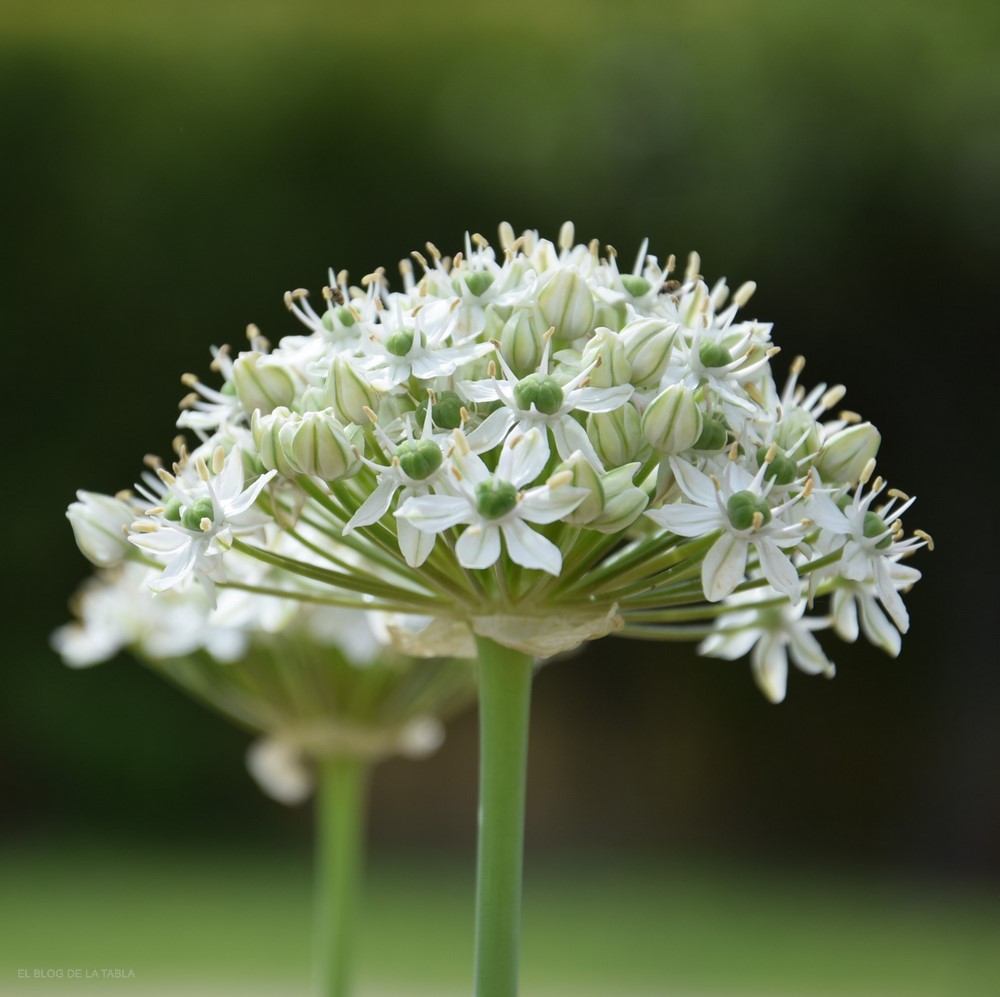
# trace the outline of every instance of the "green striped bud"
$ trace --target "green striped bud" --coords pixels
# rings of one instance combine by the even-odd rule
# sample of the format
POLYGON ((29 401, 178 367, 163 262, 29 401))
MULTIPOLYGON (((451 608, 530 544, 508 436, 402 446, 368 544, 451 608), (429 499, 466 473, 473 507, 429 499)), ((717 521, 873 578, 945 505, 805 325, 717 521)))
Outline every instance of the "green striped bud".
POLYGON ((565 340, 573 340, 586 335, 593 328, 594 302, 593 295, 587 283, 573 269, 561 268, 553 272, 538 296, 538 304, 548 326, 555 327, 557 336, 565 340))
POLYGON ((645 491, 631 482, 641 464, 637 463, 630 463, 614 469, 601 477, 601 481, 604 494, 604 507, 600 515, 587 524, 587 528, 608 534, 617 533, 631 526, 645 510, 649 500, 645 491))
POLYGON ((317 477, 330 481, 356 474, 362 463, 353 451, 361 442, 361 432, 358 426, 345 427, 335 417, 331 408, 326 410, 291 416, 278 431, 279 442, 289 462, 299 473, 317 477))
POLYGON ((646 445, 643 435, 640 417, 632 404, 627 403, 612 411, 604 413, 591 413, 587 416, 586 429, 589 438, 602 462, 610 467, 616 467, 639 458, 646 445))
POLYGON ((869 422, 850 426, 834 434, 825 445, 816 466, 824 479, 832 482, 856 484, 869 461, 877 455, 881 441, 879 431, 869 422))
POLYGON ((544 335, 548 328, 543 315, 537 306, 522 308, 516 308, 505 323, 499 337, 501 354, 516 374, 521 377, 537 369, 543 353, 544 335))
POLYGON ((661 378, 669 363, 678 326, 660 319, 641 319, 625 325, 620 335, 625 348, 625 352, 632 369, 631 382, 638 388, 652 387, 661 378))
POLYGON ((601 361, 588 373, 589 381, 592 386, 602 388, 630 384, 632 375, 631 364, 626 355, 624 344, 618 334, 607 328, 599 328, 588 342, 582 354, 582 365, 585 367, 597 360, 601 361))
POLYGON ((266 470, 276 470, 282 477, 294 477, 298 473, 296 468, 290 463, 279 438, 280 431, 292 414, 288 408, 282 406, 265 415, 258 410, 254 412, 251 422, 251 432, 261 462, 266 470))
POLYGON ((759 513, 761 520, 760 525, 766 525, 771 521, 772 516, 770 507, 764 498, 746 490, 734 493, 727 502, 727 514, 734 529, 741 530, 746 530, 755 526, 755 518, 759 513))
POLYGON ((258 352, 250 352, 241 355, 234 363, 232 377, 236 393, 244 410, 249 414, 258 410, 266 415, 281 406, 289 406, 294 399, 296 392, 295 384, 288 371, 258 352))
POLYGON ((554 473, 569 471, 572 475, 572 480, 568 483, 574 487, 585 489, 590 493, 579 506, 563 518, 565 522, 580 526, 588 524, 602 513, 604 506, 604 493, 600 476, 595 467, 577 450, 567 460, 562 462, 555 468, 554 473))
POLYGON ((656 451, 666 454, 682 452, 692 447, 700 437, 703 426, 703 416, 692 391, 680 382, 667 388, 652 401, 643 414, 641 426, 645 438, 656 451))
POLYGON ((342 356, 335 356, 323 387, 321 408, 331 408, 340 422, 362 424, 367 419, 365 407, 378 411, 379 394, 366 378, 349 360, 342 356))

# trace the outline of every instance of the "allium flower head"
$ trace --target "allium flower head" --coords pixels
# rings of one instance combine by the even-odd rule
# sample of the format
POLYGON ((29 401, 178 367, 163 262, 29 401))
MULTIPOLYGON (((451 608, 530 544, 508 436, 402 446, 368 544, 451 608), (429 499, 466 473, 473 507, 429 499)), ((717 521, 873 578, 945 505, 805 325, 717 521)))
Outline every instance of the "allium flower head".
MULTIPOLYGON (((576 243, 573 225, 564 225, 556 242, 503 225, 497 249, 476 233, 450 258, 431 245, 400 265, 401 284, 395 291, 381 268, 353 283, 342 270, 316 296, 298 288, 284 299, 305 332, 285 335, 273 349, 253 326, 247 351, 214 350, 215 386, 191 377, 181 425, 198 439, 179 447, 177 463, 139 491, 150 503, 129 529, 128 540, 151 566, 154 591, 261 586, 242 580, 245 562, 268 566, 268 594, 289 599, 322 597, 327 603, 389 614, 388 633, 411 653, 467 652, 476 634, 545 658, 606 634, 642 639, 700 640, 705 654, 753 653, 757 677, 772 699, 782 698, 785 651, 802 670, 821 672, 810 621, 834 619, 837 634, 853 640, 860 631, 894 655, 908 622, 900 593, 920 576, 901 563, 930 540, 921 531, 906 537, 900 518, 911 502, 871 477, 881 436, 852 412, 835 412, 844 388, 800 385, 805 361, 795 359, 783 387, 775 383, 772 326, 746 313, 755 285, 705 281, 697 253, 679 273, 673 256, 661 261, 643 246, 629 271, 612 247, 576 243)), ((88 502, 72 514, 82 546, 98 560, 118 556, 121 507, 88 502)))

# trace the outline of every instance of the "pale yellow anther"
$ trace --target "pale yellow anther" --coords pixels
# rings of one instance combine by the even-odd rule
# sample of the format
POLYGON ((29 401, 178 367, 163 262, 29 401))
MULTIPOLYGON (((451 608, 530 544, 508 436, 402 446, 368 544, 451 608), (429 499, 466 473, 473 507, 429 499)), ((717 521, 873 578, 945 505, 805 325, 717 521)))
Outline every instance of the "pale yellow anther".
POLYGON ((171 441, 171 446, 175 454, 180 457, 186 455, 186 440, 184 436, 178 433, 171 441))
POLYGON ((734 441, 731 445, 728 452, 728 459, 731 461, 736 461, 740 458, 738 441, 734 441))
POLYGON ((162 466, 163 462, 162 458, 157 455, 148 453, 143 457, 142 461, 145 466, 151 469, 156 470, 162 466))
POLYGON ((369 419, 373 424, 376 423, 378 418, 376 413, 367 405, 363 405, 362 409, 364 413, 369 419))
POLYGON ((806 360, 804 356, 798 355, 793 360, 790 367, 791 373, 795 375, 801 374, 806 364, 806 360))
POLYGON ((567 485, 573 480, 573 472, 569 470, 563 470, 552 475, 547 482, 548 488, 553 489, 567 485))
MULTIPOLYGON (((283 296, 283 300, 286 307, 290 310, 292 310, 294 302, 292 294, 290 291, 286 291, 283 296)), ((249 334, 249 325, 248 327, 248 336, 249 334)))
POLYGON ((348 283, 349 277, 349 272, 345 269, 339 272, 336 276, 336 280, 339 285, 346 287, 348 283))
POLYGON ((570 221, 566 221, 561 226, 558 238, 558 244, 560 249, 567 250, 573 246, 575 238, 575 225, 570 221))
POLYGON ((429 267, 427 259, 418 251, 412 251, 411 255, 426 271, 429 267))
POLYGON ((481 249, 489 248, 489 243, 487 239, 479 233, 473 233, 470 238, 470 241, 475 245, 481 249))
POLYGON ((490 378, 495 378, 497 374, 497 367, 495 361, 489 360, 487 367, 487 376, 490 378))
POLYGON ((515 239, 515 234, 513 228, 509 222, 504 221, 499 224, 498 233, 500 245, 505 251, 512 251, 515 239))
MULTIPOLYGON (((579 388, 585 388, 591 385, 591 379, 589 375, 582 379, 582 380, 579 384, 579 388)), ((594 366, 601 366, 600 359, 598 357, 598 361, 594 366)))
POLYGON ((471 420, 471 416, 466 407, 462 406, 459 411, 460 417, 460 421, 464 424, 471 420))
POLYGON ((773 462, 777 454, 777 444, 772 441, 765 455, 765 462, 769 464, 773 462))
POLYGON ((525 247, 527 240, 524 234, 515 239, 510 248, 516 253, 521 252, 525 247))
POLYGON ((510 450, 512 451, 523 442, 524 438, 524 434, 518 434, 510 439, 507 445, 510 450))
POLYGON ((452 261, 452 267, 455 269, 459 269, 464 259, 463 254, 460 250, 455 255, 452 261))
POLYGON ((399 271, 402 276, 406 277, 413 274, 413 267, 409 260, 404 258, 399 261, 398 266, 399 271))
POLYGON ((472 452, 468 442, 467 438, 461 429, 456 429, 453 434, 454 444, 454 450, 461 456, 467 456, 472 452))
POLYGON ((164 506, 157 506, 150 509, 145 510, 143 514, 147 516, 162 515, 166 511, 164 506))
POLYGON ((815 485, 815 480, 812 476, 807 479, 800 496, 803 499, 808 498, 811 494, 815 485))
POLYGON ((549 340, 555 336, 556 330, 555 326, 550 326, 543 335, 543 340, 549 340))
POLYGON ((212 459, 212 468, 214 473, 218 474, 222 472, 225 463, 226 453, 222 446, 217 446, 213 452, 212 459))
POLYGON ((820 400, 822 405, 825 409, 829 409, 838 404, 846 394, 846 387, 842 385, 835 385, 829 389, 822 395, 820 400))
POLYGON ((128 501, 133 497, 133 493, 131 489, 124 489, 117 491, 114 495, 115 498, 121 501, 128 501))
POLYGON ((203 517, 199 522, 199 529, 203 532, 210 532, 213 524, 211 519, 207 517, 203 517))
POLYGON ((588 245, 588 251, 590 255, 596 258, 599 254, 599 240, 595 238, 590 241, 588 245))
POLYGON ((410 313, 410 317, 415 318, 423 308, 425 304, 421 303, 414 307, 410 313))
POLYGON ((199 455, 195 462, 195 466, 200 479, 203 481, 208 481, 211 475, 207 464, 203 457, 199 455))
POLYGON ((764 520, 763 513, 758 510, 753 513, 752 520, 752 527, 755 531, 759 531, 764 524, 764 520))
POLYGON ((425 246, 431 256, 435 261, 439 261, 442 257, 442 255, 435 245, 430 242, 426 242, 425 246))
POLYGON ((935 547, 934 542, 930 534, 925 531, 920 529, 913 530, 914 536, 918 537, 926 542, 928 551, 933 552, 935 547))
POLYGON ((187 387, 195 387, 199 382, 197 375, 190 373, 183 373, 180 380, 183 385, 187 387))
POLYGON ((859 481, 861 484, 865 484, 871 479, 876 467, 876 462, 875 458, 870 458, 863 469, 859 477, 859 481))
POLYGON ((616 259, 618 255, 617 249, 613 245, 609 244, 605 246, 605 251, 609 259, 616 259))
POLYGON ((877 476, 874 480, 871 485, 871 491, 875 492, 879 492, 884 485, 884 480, 881 476, 877 476))
POLYGON ((898 499, 902 501, 907 501, 911 497, 897 488, 892 488, 887 491, 887 497, 898 499))
POLYGON ((781 347, 777 346, 772 346, 765 351, 765 357, 772 358, 777 355, 781 352, 781 347))
POLYGON ((701 261, 700 254, 693 250, 689 255, 684 278, 686 282, 691 282, 699 279, 700 275, 701 261))
POLYGON ((178 409, 188 409, 193 407, 199 400, 200 396, 195 392, 191 392, 181 398, 178 404, 178 409))
MULTIPOLYGON (((253 323, 249 323, 246 328, 245 333, 246 338, 251 342, 260 336, 260 331, 257 325, 253 323)), ((228 353, 230 347, 227 346, 223 349, 228 353)))
POLYGON ((861 415, 851 410, 841 410, 838 414, 838 418, 849 424, 855 425, 860 423, 864 420, 861 415))
POLYGON ((757 286, 754 281, 746 281, 739 287, 733 295, 733 301, 740 307, 744 307, 756 291, 757 286))
POLYGON ((348 308, 356 322, 362 322, 362 317, 359 311, 352 305, 348 308))
POLYGON ((450 306, 449 311, 453 312, 460 306, 461 302, 460 298, 455 298, 450 306))
POLYGON ((143 521, 136 521, 131 526, 131 531, 135 533, 151 533, 156 532, 158 528, 155 523, 143 521))
POLYGON ((752 383, 748 383, 743 386, 746 393, 755 403, 762 407, 765 407, 765 400, 756 386, 752 383))
POLYGON ((668 275, 676 269, 676 258, 675 254, 670 254, 664 266, 664 274, 668 275))
POLYGON ((721 484, 718 478, 715 474, 710 474, 709 477, 713 484, 717 492, 721 492, 721 484))

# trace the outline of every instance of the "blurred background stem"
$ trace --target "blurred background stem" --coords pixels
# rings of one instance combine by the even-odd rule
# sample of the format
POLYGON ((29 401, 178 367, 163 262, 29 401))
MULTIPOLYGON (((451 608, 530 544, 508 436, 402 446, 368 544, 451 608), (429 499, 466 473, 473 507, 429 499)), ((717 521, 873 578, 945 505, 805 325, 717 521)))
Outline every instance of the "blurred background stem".
POLYGON ((479 656, 480 734, 480 793, 477 876, 475 964, 475 997, 513 997, 518 991, 518 977, 525 799, 529 719, 533 658, 480 637, 477 641, 479 656))
POLYGON ((318 997, 345 997, 350 991, 361 870, 363 859, 363 832, 368 763, 358 758, 336 757, 320 762, 316 804, 316 844, 315 951, 316 991, 318 997))

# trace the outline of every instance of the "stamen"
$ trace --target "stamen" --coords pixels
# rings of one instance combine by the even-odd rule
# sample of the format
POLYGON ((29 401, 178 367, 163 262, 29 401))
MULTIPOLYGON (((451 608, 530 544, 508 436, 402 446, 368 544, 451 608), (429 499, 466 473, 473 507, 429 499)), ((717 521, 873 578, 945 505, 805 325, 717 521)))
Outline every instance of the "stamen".
POLYGON ((863 420, 861 415, 851 410, 841 410, 838 414, 838 418, 850 424, 860 424, 863 420))
POLYGON ((792 374, 797 376, 801 374, 806 364, 805 356, 799 355, 793 359, 790 368, 792 374))
POLYGON ((509 222, 504 221, 499 224, 498 232, 500 245, 505 251, 512 251, 515 236, 513 228, 509 222))
POLYGON ((567 221, 561 226, 558 239, 559 248, 565 251, 573 247, 575 236, 575 226, 571 221, 567 221))
POLYGON ((176 483, 176 479, 174 475, 170 474, 166 469, 161 466, 156 468, 156 473, 160 480, 166 485, 171 486, 176 483))
POLYGON ((207 464, 202 456, 199 456, 196 461, 195 466, 200 479, 207 482, 211 477, 207 464))
POLYGON ((693 251, 689 254, 687 266, 684 277, 685 283, 694 282, 700 278, 701 259, 699 253, 693 251))
POLYGON ((159 456, 152 454, 146 454, 143 458, 143 464, 150 469, 156 470, 162 466, 163 460, 159 456))
POLYGON ((821 397, 820 401, 824 409, 829 409, 838 404, 846 394, 846 388, 842 385, 835 385, 826 391, 821 397))
POLYGON ((923 530, 919 529, 915 529, 913 532, 914 536, 918 537, 926 542, 927 546, 929 552, 933 552, 935 548, 934 541, 930 534, 923 530))
POLYGON ((757 286, 754 281, 746 281, 741 285, 733 295, 733 301, 740 307, 744 307, 750 299, 756 290, 757 286))
POLYGON ((207 517, 203 517, 199 523, 199 529, 203 532, 210 532, 212 528, 212 520, 207 517))
POLYGON ((876 464, 875 458, 870 458, 863 469, 859 478, 859 483, 863 485, 867 484, 875 470, 876 464))
POLYGON ((213 452, 212 463, 212 468, 215 474, 221 473, 225 464, 226 454, 222 446, 217 446, 213 452))
POLYGON ((547 482, 548 488, 553 489, 567 485, 573 480, 573 472, 569 470, 564 470, 552 475, 547 482))

